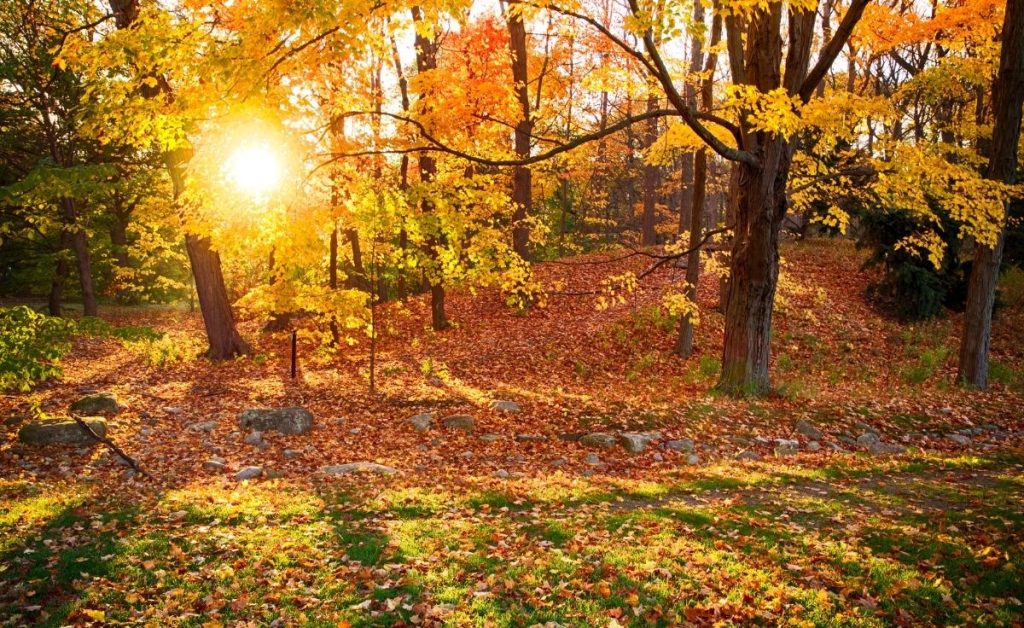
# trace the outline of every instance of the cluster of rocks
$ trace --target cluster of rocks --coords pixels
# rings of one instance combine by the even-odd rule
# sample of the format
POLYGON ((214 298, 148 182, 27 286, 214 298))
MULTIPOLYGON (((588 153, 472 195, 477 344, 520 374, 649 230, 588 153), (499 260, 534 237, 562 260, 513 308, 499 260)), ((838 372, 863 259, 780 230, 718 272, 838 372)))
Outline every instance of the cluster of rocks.
MULTIPOLYGON (((43 418, 26 424, 19 429, 19 440, 30 445, 63 445, 92 446, 97 444, 96 439, 72 418, 43 418)), ((106 437, 108 430, 107 419, 102 415, 115 416, 124 409, 113 394, 107 393, 85 395, 69 405, 69 412, 80 417, 97 436, 106 437)))

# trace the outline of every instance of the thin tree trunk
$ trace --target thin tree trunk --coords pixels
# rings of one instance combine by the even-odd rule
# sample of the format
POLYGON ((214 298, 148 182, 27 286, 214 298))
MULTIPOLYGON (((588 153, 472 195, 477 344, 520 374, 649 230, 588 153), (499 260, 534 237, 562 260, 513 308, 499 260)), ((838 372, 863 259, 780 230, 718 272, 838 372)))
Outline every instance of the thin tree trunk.
MULTIPOLYGON (((691 201, 692 205, 690 215, 689 236, 686 277, 687 286, 686 295, 691 302, 696 303, 697 299, 700 274, 700 246, 702 235, 702 223, 706 186, 707 164, 707 156, 706 149, 700 149, 694 156, 694 174, 691 201)), ((680 331, 677 347, 677 354, 685 359, 693 354, 694 325, 692 319, 686 317, 680 323, 680 331)))
MULTIPOLYGON (((1024 0, 1007 0, 1003 25, 1000 63, 997 77, 993 86, 993 107, 994 123, 990 159, 986 175, 988 179, 1013 184, 1016 180, 1018 146, 1024 101, 1024 0)), ((987 246, 980 244, 976 247, 968 291, 964 330, 959 354, 958 380, 967 385, 983 389, 988 386, 988 358, 995 293, 1004 245, 1005 214, 995 246, 987 246)))
POLYGON ((84 316, 98 316, 98 309, 92 281, 91 262, 87 236, 84 230, 76 224, 78 218, 76 205, 74 199, 64 197, 61 201, 65 224, 65 229, 69 230, 71 247, 75 254, 81 289, 84 316))
POLYGON ((64 287, 69 270, 69 265, 65 253, 68 238, 66 233, 63 233, 61 238, 63 246, 57 253, 54 274, 48 300, 48 309, 51 316, 61 316, 62 312, 62 300, 64 287))
MULTIPOLYGON (((529 157, 531 150, 531 139, 533 127, 529 94, 529 80, 527 62, 527 37, 525 25, 520 12, 509 10, 507 20, 511 58, 511 66, 515 91, 520 109, 520 119, 516 125, 514 135, 514 149, 518 158, 523 159, 529 157)), ((528 219, 532 211, 532 172, 529 166, 517 166, 513 168, 512 185, 512 199, 514 206, 512 231, 514 251, 524 259, 529 259, 529 232, 528 219)), ((509 5, 513 4, 518 0, 512 0, 509 5)))
MULTIPOLYGON (((645 163, 643 167, 643 208, 641 228, 641 245, 646 246, 652 246, 657 243, 656 220, 657 189, 659 180, 659 173, 658 168, 655 164, 645 163)), ((657 118, 652 118, 647 121, 646 135, 644 142, 646 147, 651 147, 657 139, 658 127, 657 118)), ((651 95, 647 101, 647 111, 655 111, 658 107, 658 97, 651 95)))
MULTIPOLYGON (((445 293, 443 283, 442 269, 435 268, 435 276, 428 278, 431 295, 431 312, 432 328, 436 331, 445 330, 449 325, 444 308, 445 293)), ((438 44, 436 36, 426 37, 417 28, 415 38, 417 72, 422 73, 436 69, 437 65, 436 56, 438 44)), ((433 181, 437 171, 436 159, 429 153, 423 152, 417 157, 421 183, 428 184, 433 181)), ((436 235, 430 237, 427 242, 428 254, 436 260, 436 248, 439 243, 436 235)), ((421 212, 430 214, 434 209, 433 204, 427 196, 421 202, 421 212)), ((419 23, 423 18, 420 7, 411 7, 413 22, 419 23)), ((426 94, 421 94, 420 99, 424 98, 426 94)))

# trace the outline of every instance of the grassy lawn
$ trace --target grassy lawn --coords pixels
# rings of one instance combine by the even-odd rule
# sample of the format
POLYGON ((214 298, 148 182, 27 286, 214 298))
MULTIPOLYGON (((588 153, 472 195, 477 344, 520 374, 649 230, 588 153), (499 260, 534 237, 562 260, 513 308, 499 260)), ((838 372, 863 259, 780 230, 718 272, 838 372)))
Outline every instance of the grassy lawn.
POLYGON ((816 625, 937 624, 1014 625, 1024 621, 1020 582, 1024 561, 1024 455, 933 457, 920 454, 883 460, 853 455, 834 458, 826 465, 727 462, 693 471, 670 471, 641 482, 600 475, 586 478, 559 473, 501 482, 470 476, 460 483, 412 484, 394 478, 303 484, 280 480, 245 485, 208 481, 154 494, 108 495, 96 484, 0 483, 0 613, 8 624, 58 625, 89 622, 218 625, 240 621, 327 625, 391 625, 397 622, 524 626, 551 621, 574 625, 709 623, 717 622, 816 625))

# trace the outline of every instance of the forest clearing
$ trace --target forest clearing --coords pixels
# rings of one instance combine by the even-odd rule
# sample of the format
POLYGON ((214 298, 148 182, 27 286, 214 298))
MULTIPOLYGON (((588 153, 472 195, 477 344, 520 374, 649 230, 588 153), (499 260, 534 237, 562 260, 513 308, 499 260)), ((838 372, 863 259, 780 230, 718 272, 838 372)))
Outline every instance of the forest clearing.
POLYGON ((1024 88, 1024 0, 294 0, 0 0, 0 626, 820 626, 1024 626, 1024 197, 1019 181, 1024 88))

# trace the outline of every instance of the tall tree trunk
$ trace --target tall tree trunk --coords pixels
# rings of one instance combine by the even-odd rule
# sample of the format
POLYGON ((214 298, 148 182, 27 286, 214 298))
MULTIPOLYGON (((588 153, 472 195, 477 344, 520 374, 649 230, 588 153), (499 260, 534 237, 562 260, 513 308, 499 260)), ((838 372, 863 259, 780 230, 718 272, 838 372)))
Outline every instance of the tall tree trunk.
POLYGON ((215 360, 221 360, 248 353, 250 349, 237 332, 222 273, 219 254, 212 249, 209 238, 186 233, 186 246, 194 278, 200 306, 209 343, 208 357, 215 360))
POLYGON ((737 221, 735 226, 730 278, 725 313, 725 328, 721 378, 718 387, 731 394, 756 395, 767 393, 770 389, 769 371, 770 341, 774 298, 777 284, 779 264, 779 232, 786 206, 785 192, 789 167, 788 147, 782 139, 772 139, 765 142, 761 167, 756 169, 744 164, 739 165, 740 172, 737 203, 737 221))
MULTIPOLYGON (((988 179, 1014 184, 1017 177, 1017 153, 1024 100, 1024 0, 1007 0, 1004 19, 999 70, 993 86, 993 107, 994 123, 990 159, 986 175, 988 179)), ((959 356, 958 380, 967 385, 983 389, 988 386, 988 355, 991 336, 991 325, 995 294, 1004 245, 1005 214, 994 246, 977 245, 968 290, 964 329, 959 356)))
MULTIPOLYGON (((686 284, 686 296, 693 303, 697 302, 700 273, 700 244, 702 236, 702 221, 706 189, 707 159, 706 149, 700 149, 694 156, 694 172, 692 189, 688 247, 690 251, 687 257, 686 284)), ((694 323, 688 316, 680 322, 680 332, 677 344, 677 354, 684 358, 690 357, 693 352, 694 323)))
MULTIPOLYGON (((643 204, 641 228, 641 245, 646 246, 652 246, 657 243, 656 218, 657 191, 659 179, 659 170, 655 164, 645 163, 643 167, 643 204)), ((658 127, 657 118, 652 118, 647 121, 647 126, 644 141, 646 147, 651 147, 657 139, 658 127)), ((647 104, 647 111, 655 111, 658 107, 658 98, 653 95, 648 97, 647 104)))
MULTIPOLYGON (((435 276, 428 278, 431 296, 431 312, 432 328, 436 331, 444 330, 449 326, 444 307, 445 293, 441 268, 435 268, 435 276)), ((436 36, 425 37, 417 27, 415 38, 417 72, 422 73, 437 69, 436 55, 438 46, 436 36)), ((436 159, 428 152, 419 153, 418 163, 420 182, 428 184, 433 181, 437 171, 436 159)), ((436 260, 437 255, 436 248, 439 244, 438 235, 427 238, 428 255, 436 260)), ((430 214, 435 208, 426 194, 421 203, 421 212, 430 214)), ((423 18, 420 7, 411 7, 413 22, 419 23, 423 18)), ((428 95, 420 94, 421 99, 428 95)))
MULTIPOLYGON (((222 360, 249 353, 250 347, 238 333, 224 279, 219 254, 213 250, 209 238, 186 232, 185 238, 187 250, 209 345, 206 356, 214 360, 222 360)), ((185 159, 178 151, 166 154, 166 161, 172 184, 173 197, 176 201, 184 190, 183 168, 185 159)))
POLYGON ((79 276, 83 307, 84 316, 98 316, 98 309, 92 281, 90 252, 86 233, 77 223, 78 216, 75 201, 70 198, 62 198, 61 203, 64 217, 65 229, 69 231, 71 247, 74 252, 79 276))
MULTIPOLYGON (((516 125, 514 135, 514 149, 518 159, 524 159, 530 156, 533 127, 529 94, 529 81, 527 61, 527 35, 521 13, 510 6, 507 16, 507 23, 514 87, 520 110, 520 119, 516 125)), ((532 172, 529 166, 515 166, 513 170, 512 183, 512 200, 514 204, 512 232, 514 251, 524 259, 529 259, 529 232, 528 219, 532 211, 532 172)), ((519 0, 512 0, 509 5, 513 5, 519 0)))
MULTIPOLYGON (((704 209, 706 194, 707 168, 707 149, 700 149, 693 156, 693 183, 690 193, 682 196, 689 201, 689 250, 686 277, 687 287, 686 296, 691 302, 696 303, 700 276, 700 244, 702 237, 704 209)), ((716 47, 720 41, 722 21, 720 15, 716 14, 712 20, 710 44, 706 62, 704 66, 705 74, 701 84, 700 95, 701 105, 704 110, 711 110, 713 105, 713 83, 717 62, 716 47)), ((692 319, 686 318, 680 322, 680 333, 677 344, 677 352, 682 358, 691 357, 693 349, 694 325, 692 319)), ((695 37, 691 51, 691 72, 695 73, 700 70, 702 65, 701 40, 695 37)), ((694 7, 694 23, 703 23, 704 17, 703 5, 698 1, 694 7)), ((697 100, 690 87, 686 93, 691 101, 697 100)), ((684 210, 681 207, 681 222, 684 210)))
POLYGON ((62 312, 62 300, 64 287, 69 270, 69 265, 65 254, 68 244, 68 237, 66 233, 61 234, 62 248, 57 253, 54 274, 48 299, 48 310, 51 316, 61 316, 62 312))
POLYGON ((128 252, 128 240, 127 235, 128 217, 124 214, 120 212, 114 212, 112 216, 113 219, 109 227, 109 235, 111 240, 114 258, 118 266, 123 269, 129 268, 130 264, 128 252))

